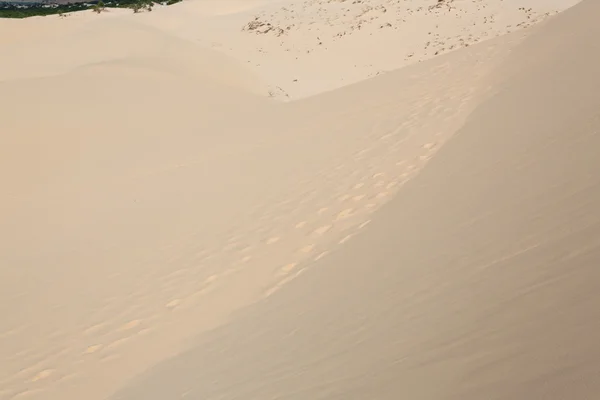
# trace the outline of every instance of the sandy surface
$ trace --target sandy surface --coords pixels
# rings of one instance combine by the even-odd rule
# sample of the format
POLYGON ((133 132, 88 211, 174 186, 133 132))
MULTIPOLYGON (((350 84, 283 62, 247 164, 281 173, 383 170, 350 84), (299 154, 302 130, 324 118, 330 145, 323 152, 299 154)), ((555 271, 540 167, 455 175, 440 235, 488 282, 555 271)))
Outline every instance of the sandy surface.
POLYGON ((482 41, 576 3, 523 1, 514 12, 515 3, 453 1, 431 9, 415 7, 405 18, 420 27, 408 36, 376 28, 380 24, 397 20, 401 6, 395 2, 369 2, 378 13, 385 3, 390 10, 363 23, 356 12, 368 2, 257 2, 197 0, 135 16, 123 10, 0 22, 0 181, 0 399, 307 399, 357 399, 409 397, 419 399, 589 398, 598 391, 599 350, 591 335, 599 318, 596 295, 599 233, 597 156, 600 97, 597 3, 588 0, 538 25, 482 41), (420 21, 444 39, 473 36, 469 46, 434 56, 420 21), (281 37, 242 28, 257 16, 273 26, 292 21, 281 37), (316 58, 321 45, 308 42, 315 30, 331 40, 335 27, 351 31, 316 58), (349 56, 380 69, 403 67, 362 82, 374 69, 353 69, 349 56), (284 36, 299 59, 292 63, 277 43, 284 36), (416 53, 407 61, 386 39, 416 53), (293 98, 317 95, 281 104, 284 92, 293 98))
MULTIPOLYGON (((199 9, 193 2, 180 5, 188 19, 178 19, 168 29, 172 32, 223 52, 239 60, 258 73, 268 85, 270 94, 280 100, 296 99, 335 89, 458 49, 530 26, 578 2, 580 0, 529 0, 507 1, 471 0, 374 0, 362 1, 340 0, 272 0, 268 3, 263 0, 264 6, 241 10, 228 5, 240 2, 222 1, 223 5, 211 8, 210 18, 198 19, 199 9)), ((167 28, 164 17, 156 15, 152 22, 167 28)), ((176 7, 170 13, 181 15, 176 7)), ((203 15, 209 14, 205 7, 203 15)))
MULTIPOLYGON (((264 93, 277 100, 286 101, 314 95, 335 89, 492 38, 526 28, 575 4, 581 0, 529 0, 507 1, 483 0, 361 0, 193 0, 133 17, 125 10, 111 10, 99 16, 91 12, 70 14, 57 24, 56 18, 34 18, 27 21, 8 22, 8 29, 0 24, 0 34, 16 46, 8 55, 0 70, 0 79, 28 74, 31 67, 36 69, 34 76, 51 73, 49 59, 59 59, 70 64, 85 60, 70 60, 81 55, 82 51, 59 54, 66 43, 48 45, 49 37, 59 36, 62 30, 69 29, 71 39, 87 35, 92 21, 124 16, 129 29, 138 24, 145 24, 207 49, 211 48, 231 57, 258 76, 265 86, 264 93), (36 48, 24 47, 24 39, 34 35, 36 48), (35 59, 26 59, 22 53, 26 50, 35 59)), ((109 38, 81 41, 91 46, 109 42, 109 38)), ((95 60, 106 60, 108 55, 94 50, 95 60)), ((111 28, 93 30, 100 35, 110 35, 111 28)), ((136 46, 132 44, 126 50, 137 52, 136 46)))
POLYGON ((591 399, 599 392, 600 348, 590 334, 599 328, 598 261, 600 257, 600 198, 596 148, 600 143, 600 82, 595 75, 600 66, 599 47, 588 43, 600 32, 594 17, 600 9, 597 3, 587 2, 560 17, 531 37, 491 74, 499 91, 477 106, 459 132, 395 198, 372 217, 372 222, 357 236, 317 263, 303 263, 304 274, 266 301, 240 312, 234 322, 199 338, 193 348, 157 366, 112 398, 122 400, 178 398, 260 399, 271 398, 294 399, 591 399))

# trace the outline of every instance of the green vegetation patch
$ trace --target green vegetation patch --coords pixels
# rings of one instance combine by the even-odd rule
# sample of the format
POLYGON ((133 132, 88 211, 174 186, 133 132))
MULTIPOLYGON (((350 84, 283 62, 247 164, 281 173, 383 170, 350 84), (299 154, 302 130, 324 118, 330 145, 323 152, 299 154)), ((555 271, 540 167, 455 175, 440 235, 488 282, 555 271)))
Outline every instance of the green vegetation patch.
POLYGON ((171 5, 179 2, 183 0, 168 0, 157 2, 150 0, 99 0, 89 2, 79 3, 57 4, 26 3, 22 4, 0 2, 0 18, 25 18, 35 16, 58 15, 65 15, 72 12, 91 9, 98 13, 102 13, 107 8, 130 8, 135 13, 143 11, 152 11, 154 4, 171 5))

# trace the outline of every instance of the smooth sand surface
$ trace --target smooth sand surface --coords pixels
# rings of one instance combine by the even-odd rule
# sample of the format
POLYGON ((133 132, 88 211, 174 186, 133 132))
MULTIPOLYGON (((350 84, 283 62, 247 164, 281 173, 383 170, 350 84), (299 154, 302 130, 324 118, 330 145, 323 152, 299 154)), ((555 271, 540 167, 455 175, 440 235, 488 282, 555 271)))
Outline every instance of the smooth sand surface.
MULTIPOLYGON (((593 338, 600 300, 595 298, 599 212, 597 161, 600 89, 596 19, 600 5, 588 0, 531 28, 477 43, 337 90, 318 81, 298 84, 314 96, 283 104, 268 97, 273 83, 235 53, 199 45, 189 24, 195 18, 235 20, 277 5, 273 2, 222 2, 196 1, 133 16, 123 10, 0 22, 1 33, 15 33, 13 42, 2 35, 0 73, 0 296, 0 399, 257 399, 414 398, 419 399, 590 398, 597 392, 598 350, 593 338)), ((352 68, 340 69, 339 75, 350 76, 352 68)))

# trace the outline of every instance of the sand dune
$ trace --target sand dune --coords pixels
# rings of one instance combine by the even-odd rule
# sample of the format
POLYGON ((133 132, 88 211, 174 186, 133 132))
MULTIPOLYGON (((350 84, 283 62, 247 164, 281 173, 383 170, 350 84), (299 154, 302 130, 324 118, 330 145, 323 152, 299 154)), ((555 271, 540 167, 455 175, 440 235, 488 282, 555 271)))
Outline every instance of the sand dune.
MULTIPOLYGON (((217 323, 231 311, 273 291, 294 274, 294 265, 323 256, 331 244, 342 241, 368 221, 369 215, 394 194, 443 143, 470 110, 475 81, 456 80, 444 63, 433 65, 401 93, 390 87, 352 88, 337 103, 334 93, 327 111, 317 98, 282 108, 242 91, 213 83, 187 79, 152 60, 150 69, 141 59, 83 67, 65 75, 4 83, 2 103, 12 135, 3 137, 3 154, 4 208, 2 252, 5 264, 19 267, 3 269, 2 292, 6 297, 2 354, 5 358, 7 396, 36 395, 42 398, 102 397, 127 379, 180 348, 182 339, 217 323), (25 118, 24 104, 35 110, 36 119, 25 118), (221 110, 236 107, 235 120, 221 110), (354 108, 347 106, 348 98, 355 98, 354 108), (425 93, 422 82, 434 84, 425 93), (63 110, 79 109, 77 114, 65 114, 63 110), (363 102, 380 96, 380 102, 363 102), (23 310, 35 310, 34 317, 23 310)), ((452 58, 473 77, 487 65, 472 63, 472 57, 479 55, 490 62, 501 53, 488 46, 452 58)), ((397 74, 398 83, 410 81, 415 72, 397 74)))
POLYGON ((440 2, 428 0, 380 0, 358 1, 323 0, 273 0, 260 6, 235 13, 224 13, 216 18, 198 19, 195 3, 181 4, 187 11, 181 14, 175 7, 170 12, 179 16, 171 21, 158 15, 145 15, 147 21, 177 35, 219 50, 246 64, 260 75, 270 88, 272 96, 280 100, 298 99, 341 87, 486 40, 528 27, 579 2, 579 0, 521 0, 517 2, 478 0, 447 0, 440 2))
MULTIPOLYGON (((483 31, 473 31, 474 45, 417 62, 366 81, 343 61, 345 52, 369 57, 362 45, 374 42, 358 33, 330 53, 339 57, 337 82, 326 75, 298 83, 297 98, 353 82, 350 86, 284 104, 270 100, 288 91, 272 92, 281 76, 247 66, 239 43, 274 69, 284 71, 285 57, 258 52, 265 38, 237 24, 257 14, 274 22, 296 9, 298 41, 312 27, 325 29, 329 17, 347 6, 351 17, 335 26, 355 23, 356 3, 284 2, 223 2, 197 0, 135 16, 119 9, 99 16, 89 13, 0 23, 0 32, 14 33, 18 40, 0 42, 0 177, 2 181, 0 217, 0 399, 92 399, 119 398, 396 398, 400 393, 419 398, 534 398, 544 388, 534 380, 554 372, 552 394, 571 389, 567 367, 584 380, 597 355, 578 329, 591 329, 593 310, 582 303, 596 277, 587 263, 595 260, 594 157, 598 94, 594 16, 599 7, 589 0, 540 25, 484 41, 483 31), (206 32, 227 41, 227 46, 207 44, 206 32), (231 320, 229 324, 195 341, 195 335, 231 320), (158 364, 192 345, 193 350, 158 364)), ((426 11, 450 26, 457 21, 444 10, 471 12, 490 4, 454 1, 426 11)), ((558 1, 524 13, 533 19, 576 3, 558 1)), ((518 21, 510 9, 494 8, 495 21, 518 21)), ((417 33, 399 44, 420 46, 417 33)), ((307 71, 300 59, 290 72, 307 71)), ((416 22, 429 19, 415 9, 416 22)), ((374 17, 364 28, 382 22, 374 17)))
POLYGON ((302 265, 309 270, 268 300, 242 312, 233 323, 201 337, 193 349, 161 364, 112 398, 117 399, 207 398, 367 399, 536 399, 593 398, 600 388, 597 376, 600 360, 600 349, 590 333, 598 328, 597 292, 600 224, 597 165, 600 83, 595 72, 600 66, 598 47, 587 40, 599 34, 594 18, 600 8, 595 2, 586 2, 540 30, 495 71, 505 78, 498 93, 477 107, 459 133, 373 220, 358 237, 346 243, 340 250, 314 264, 302 265), (521 57, 524 53, 535 59, 524 68, 521 57), (515 76, 506 72, 519 69, 515 76))

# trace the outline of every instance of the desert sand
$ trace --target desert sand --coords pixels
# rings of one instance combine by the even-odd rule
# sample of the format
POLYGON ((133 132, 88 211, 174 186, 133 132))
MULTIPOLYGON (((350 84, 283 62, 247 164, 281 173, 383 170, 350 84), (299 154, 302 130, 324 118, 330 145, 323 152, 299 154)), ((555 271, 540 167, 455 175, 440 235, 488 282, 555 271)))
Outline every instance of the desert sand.
POLYGON ((599 392, 600 349, 593 338, 600 318, 598 291, 600 200, 597 150, 600 143, 600 49, 597 43, 600 6, 594 0, 540 2, 445 1, 430 8, 429 2, 221 1, 195 0, 137 15, 123 10, 0 22, 0 181, 0 399, 114 400, 211 399, 589 399, 599 392), (324 44, 310 41, 316 33, 324 44))

